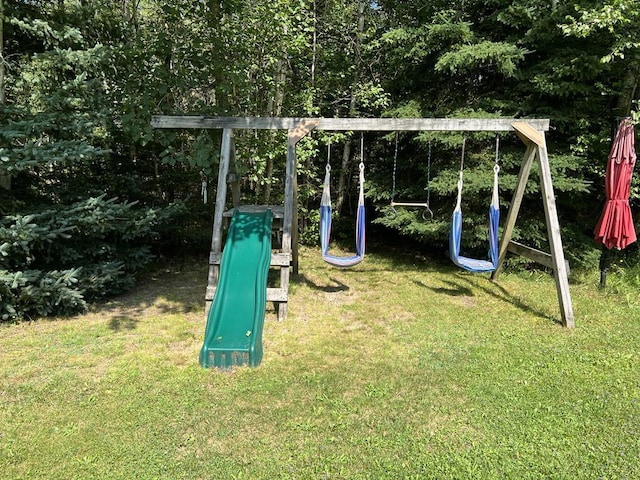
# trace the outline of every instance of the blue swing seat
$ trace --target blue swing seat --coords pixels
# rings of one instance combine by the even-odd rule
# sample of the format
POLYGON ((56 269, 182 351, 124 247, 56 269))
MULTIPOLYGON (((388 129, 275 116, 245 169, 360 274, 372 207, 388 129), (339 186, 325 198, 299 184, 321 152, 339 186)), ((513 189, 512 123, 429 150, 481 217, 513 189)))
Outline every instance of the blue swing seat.
POLYGON ((462 234, 462 223, 461 196, 463 180, 463 174, 462 169, 459 174, 457 203, 452 216, 451 226, 449 234, 449 255, 454 264, 461 268, 474 273, 490 272, 495 271, 498 265, 499 229, 500 210, 499 206, 498 183, 498 176, 499 168, 497 164, 494 167, 494 182, 492 200, 489 211, 489 221, 488 238, 489 242, 488 259, 476 259, 460 255, 461 240, 462 234))
POLYGON ((322 255, 323 260, 334 266, 344 268, 356 265, 363 260, 365 253, 365 212, 363 186, 364 186, 364 165, 361 161, 359 168, 360 169, 359 180, 359 196, 356 219, 356 254, 351 256, 341 257, 329 254, 329 248, 332 219, 331 214, 332 210, 330 192, 330 166, 327 164, 320 210, 320 236, 322 255))

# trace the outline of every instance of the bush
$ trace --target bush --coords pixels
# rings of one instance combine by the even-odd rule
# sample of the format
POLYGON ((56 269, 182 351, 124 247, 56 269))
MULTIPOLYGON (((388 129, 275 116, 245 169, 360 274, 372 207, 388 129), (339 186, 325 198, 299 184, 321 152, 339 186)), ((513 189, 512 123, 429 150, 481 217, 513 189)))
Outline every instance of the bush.
POLYGON ((160 229, 175 222, 176 217, 184 212, 183 204, 174 204, 163 209, 136 208, 136 202, 120 203, 115 198, 107 199, 103 195, 82 201, 67 207, 62 207, 28 215, 6 216, 0 223, 0 319, 4 321, 55 315, 69 315, 86 311, 88 301, 121 293, 132 287, 135 282, 135 273, 154 258, 148 243, 158 239, 160 229))

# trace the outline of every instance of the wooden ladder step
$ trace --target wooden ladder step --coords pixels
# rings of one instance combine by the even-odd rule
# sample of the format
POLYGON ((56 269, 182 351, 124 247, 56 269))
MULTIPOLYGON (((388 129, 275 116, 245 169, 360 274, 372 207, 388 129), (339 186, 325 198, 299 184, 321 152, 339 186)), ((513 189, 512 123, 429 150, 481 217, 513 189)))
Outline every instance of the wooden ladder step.
MULTIPOLYGON (((282 288, 267 288, 266 297, 266 301, 277 302, 288 302, 288 293, 286 289, 282 288)), ((208 286, 206 290, 205 296, 205 300, 209 302, 212 301, 215 295, 216 287, 212 286, 208 286)))
MULTIPOLYGON (((270 266, 275 266, 286 267, 290 266, 291 260, 291 253, 272 253, 271 256, 270 266)), ((222 254, 215 252, 210 252, 209 265, 220 265, 222 254)))

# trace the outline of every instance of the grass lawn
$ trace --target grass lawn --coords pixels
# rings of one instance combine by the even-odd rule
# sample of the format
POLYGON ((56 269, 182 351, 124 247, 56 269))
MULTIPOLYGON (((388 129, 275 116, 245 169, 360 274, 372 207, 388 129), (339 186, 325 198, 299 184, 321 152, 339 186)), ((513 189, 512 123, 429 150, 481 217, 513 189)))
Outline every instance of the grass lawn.
POLYGON ((362 265, 340 271, 322 263, 317 250, 301 250, 301 274, 292 280, 288 320, 279 324, 270 309, 265 322, 263 363, 256 369, 242 368, 229 372, 201 369, 197 362, 204 332, 204 294, 207 274, 206 259, 161 270, 128 295, 95 307, 91 313, 76 318, 0 326, 0 479, 410 479, 597 479, 640 479, 640 307, 636 299, 598 289, 597 273, 571 286, 577 329, 561 328, 553 277, 540 273, 504 274, 498 283, 405 253, 370 254, 362 265))

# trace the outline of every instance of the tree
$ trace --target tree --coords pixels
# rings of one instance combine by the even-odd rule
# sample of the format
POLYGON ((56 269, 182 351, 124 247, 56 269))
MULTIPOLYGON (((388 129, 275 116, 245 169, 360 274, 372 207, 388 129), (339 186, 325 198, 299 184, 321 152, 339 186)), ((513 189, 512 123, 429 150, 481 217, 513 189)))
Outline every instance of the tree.
MULTIPOLYGON (((129 278, 135 256, 148 262, 145 248, 188 243, 207 236, 212 207, 199 201, 200 185, 216 170, 220 133, 205 131, 153 131, 149 117, 161 113, 245 116, 550 117, 554 128, 548 135, 557 199, 570 255, 586 266, 591 260, 590 232, 600 200, 593 185, 600 184, 614 118, 634 113, 639 71, 639 8, 633 0, 558 2, 551 0, 378 1, 310 0, 215 0, 195 2, 188 0, 59 0, 19 2, 0 0, 0 172, 1 252, 4 286, 21 284, 24 291, 40 282, 67 288, 73 305, 74 280, 109 261, 121 262, 125 270, 111 269, 101 279, 129 278), (98 241, 103 217, 87 215, 85 205, 128 219, 99 241, 110 254, 98 258, 79 246, 98 241), (169 234, 167 223, 180 209, 172 203, 188 202, 190 214, 171 224, 187 234, 169 234), (137 223, 149 226, 130 242, 118 243, 116 233, 137 223), (16 281, 21 252, 26 250, 49 260, 23 263, 31 269, 16 281), (65 229, 88 219, 95 224, 95 231, 65 229), (24 234, 29 240, 23 246, 15 239, 24 234)), ((455 193, 461 134, 400 134, 397 185, 404 197, 424 198, 428 184, 437 220, 424 222, 418 212, 403 212, 396 217, 385 216, 392 187, 393 136, 367 135, 367 196, 377 210, 379 223, 439 250, 445 249, 449 215, 455 193), (426 165, 429 144, 433 150, 429 169, 426 165)), ((235 140, 246 203, 280 203, 286 152, 283 132, 237 132, 235 140)), ((465 233, 474 232, 466 243, 483 248, 494 139, 491 134, 468 136, 465 164, 465 233)), ((317 153, 329 134, 313 134, 299 143, 301 220, 311 231, 301 237, 313 239, 317 217, 311 209, 318 201, 325 158, 317 153)), ((343 148, 336 177, 337 207, 345 212, 355 183, 353 138, 348 134, 331 138, 343 148)), ((516 235, 543 245, 543 214, 535 182, 530 183, 522 215, 526 220, 516 235)), ((504 192, 513 187, 523 149, 513 136, 502 137, 501 184, 504 192)), ((20 295, 10 288, 2 295, 20 295)))
MULTIPOLYGON (((5 89, 5 67, 4 44, 4 0, 0 0, 0 109, 6 104, 5 89)), ((11 175, 3 169, 0 169, 0 188, 7 190, 11 190, 11 175)))
POLYGON ((568 36, 591 40, 605 37, 608 41, 606 54, 600 58, 602 64, 617 64, 623 75, 613 85, 617 84, 619 93, 614 111, 619 116, 628 116, 637 97, 637 87, 640 76, 640 27, 638 27, 640 19, 640 6, 634 0, 612 0, 604 2, 599 2, 594 8, 575 6, 576 16, 569 17, 569 21, 562 25, 563 32, 568 36))
MULTIPOLYGON (((551 118, 553 130, 548 135, 551 166, 563 225, 566 231, 573 260, 585 265, 594 262, 593 246, 585 227, 596 208, 591 189, 594 179, 592 155, 597 155, 611 115, 611 68, 599 61, 607 49, 607 39, 567 37, 560 25, 578 15, 572 4, 532 0, 517 3, 496 0, 463 2, 380 2, 390 20, 390 28, 380 37, 380 46, 385 52, 387 79, 384 87, 392 96, 393 106, 386 114, 396 116, 521 116, 551 118)), ((395 219, 383 218, 382 222, 411 236, 423 239, 431 244, 441 245, 447 226, 448 209, 455 192, 455 163, 449 159, 459 157, 460 139, 452 135, 422 135, 418 139, 422 144, 418 151, 424 160, 427 140, 431 139, 436 155, 432 167, 431 189, 436 195, 433 203, 446 205, 437 217, 444 219, 442 223, 425 224, 416 216, 403 216, 395 219)), ((465 164, 465 193, 472 202, 468 220, 473 225, 483 225, 490 182, 483 181, 486 164, 492 160, 490 139, 476 136, 465 164)), ((542 246, 546 243, 540 202, 532 201, 539 194, 533 179, 527 190, 530 200, 520 214, 527 220, 516 234, 542 246)), ((521 146, 517 140, 503 138, 501 152, 501 183, 503 192, 514 184, 521 157, 521 146)), ((388 198, 389 186, 376 185, 375 193, 380 198, 388 198)), ((477 237, 469 242, 481 244, 485 228, 479 228, 477 237)), ((420 180, 413 183, 422 186, 427 182, 420 180)))
POLYGON ((97 12, 86 5, 69 2, 42 3, 38 8, 29 3, 5 4, 6 22, 11 28, 5 31, 5 62, 7 66, 6 105, 0 105, 0 158, 3 171, 13 177, 10 203, 3 205, 5 216, 0 222, 0 320, 9 320, 44 315, 70 314, 83 311, 89 299, 120 292, 131 285, 134 272, 152 260, 150 245, 164 224, 171 224, 180 211, 178 205, 170 209, 139 207, 136 201, 119 201, 106 195, 110 186, 104 183, 108 177, 111 133, 106 75, 112 59, 112 50, 97 40, 102 34, 117 34, 117 25, 101 22, 111 14, 111 9, 102 10, 103 18, 86 15, 97 12))

